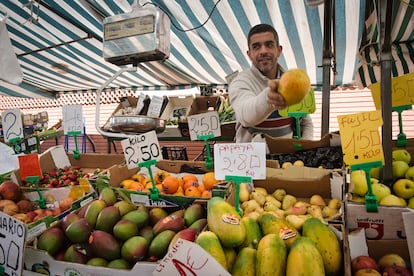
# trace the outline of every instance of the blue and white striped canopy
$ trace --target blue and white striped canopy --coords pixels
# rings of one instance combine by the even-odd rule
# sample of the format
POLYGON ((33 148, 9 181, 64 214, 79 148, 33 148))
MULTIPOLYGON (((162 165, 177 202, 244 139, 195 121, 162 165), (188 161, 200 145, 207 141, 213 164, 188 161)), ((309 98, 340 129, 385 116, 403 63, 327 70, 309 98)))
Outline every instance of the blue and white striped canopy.
MULTIPOLYGON (((302 68, 307 70, 313 85, 319 87, 323 84, 322 67, 324 20, 324 5, 309 6, 310 0, 171 0, 140 0, 139 4, 144 6, 148 3, 160 7, 171 19, 171 51, 169 59, 162 63, 157 61, 141 63, 136 72, 124 73, 108 86, 119 88, 131 88, 141 90, 186 88, 201 85, 210 85, 214 87, 227 87, 226 76, 249 67, 250 62, 246 54, 247 48, 247 34, 251 26, 261 23, 271 23, 278 31, 283 51, 280 61, 285 68, 302 68)), ((131 11, 132 0, 105 1, 101 0, 44 0, 40 1, 18 0, 1 0, 0 5, 0 19, 7 17, 6 25, 14 49, 24 74, 23 83, 17 86, 0 81, 0 94, 21 97, 55 97, 58 93, 77 92, 97 89, 117 72, 121 67, 105 61, 102 56, 103 18, 131 11)), ((335 28, 332 30, 334 41, 331 84, 335 86, 351 84, 355 81, 355 74, 359 60, 357 54, 364 26, 365 1, 357 0, 335 1, 333 16, 335 28)))

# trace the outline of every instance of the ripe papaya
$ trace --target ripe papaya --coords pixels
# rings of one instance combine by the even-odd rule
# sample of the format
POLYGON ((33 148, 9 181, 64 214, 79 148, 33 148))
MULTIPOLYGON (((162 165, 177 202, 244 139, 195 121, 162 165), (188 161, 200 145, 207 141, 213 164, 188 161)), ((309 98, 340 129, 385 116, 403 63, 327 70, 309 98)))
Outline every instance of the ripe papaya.
POLYGON ((257 250, 254 248, 248 247, 244 247, 239 251, 237 255, 233 266, 231 272, 233 276, 254 276, 256 275, 256 271, 255 267, 256 263, 256 254, 257 250))
POLYGON ((259 242, 256 254, 256 263, 255 267, 257 276, 267 275, 278 276, 285 276, 286 268, 287 253, 287 249, 285 244, 281 237, 276 234, 272 233, 264 236, 259 242))
POLYGON ((241 223, 244 224, 246 231, 246 237, 244 241, 238 248, 249 247, 257 249, 258 244, 263 235, 259 224, 254 218, 250 217, 244 217, 241 219, 241 223))
POLYGON ((223 267, 223 268, 227 270, 227 262, 225 254, 222 246, 219 240, 219 239, 215 233, 211 231, 202 231, 198 236, 195 241, 195 243, 199 245, 201 247, 220 263, 223 267))
POLYGON ((302 235, 308 237, 315 242, 316 246, 321 254, 324 263, 325 271, 325 275, 338 275, 341 273, 343 262, 342 248, 340 243, 336 235, 330 227, 317 218, 309 218, 304 224, 302 230, 302 235))
POLYGON ((325 274, 324 265, 322 257, 314 242, 310 238, 302 236, 295 240, 290 249, 287 257, 286 270, 286 276, 302 275, 317 276, 324 276, 325 274))
POLYGON ((288 249, 290 248, 292 244, 297 238, 301 236, 298 230, 292 225, 284 218, 280 218, 271 213, 263 213, 259 218, 259 223, 261 227, 263 234, 264 235, 272 233, 277 234, 285 243, 288 249))
POLYGON ((233 206, 222 198, 220 197, 213 197, 208 201, 207 206, 207 223, 209 230, 215 233, 224 247, 234 248, 240 246, 246 238, 246 231, 244 226, 241 222, 241 218, 233 206))

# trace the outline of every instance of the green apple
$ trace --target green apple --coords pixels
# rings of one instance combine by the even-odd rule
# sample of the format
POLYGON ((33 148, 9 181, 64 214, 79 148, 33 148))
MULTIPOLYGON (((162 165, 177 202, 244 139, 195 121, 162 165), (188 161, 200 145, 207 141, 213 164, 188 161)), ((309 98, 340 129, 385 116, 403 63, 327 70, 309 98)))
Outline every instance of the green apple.
POLYGON ((379 201, 386 196, 390 194, 391 194, 391 190, 387 185, 377 182, 379 183, 375 183, 371 184, 372 192, 373 194, 377 196, 377 200, 379 201))
POLYGON ((397 149, 392 151, 392 155, 393 161, 403 161, 408 164, 410 163, 411 159, 411 154, 405 149, 397 149))
POLYGON ((363 170, 354 170, 356 171, 351 171, 350 176, 351 188, 353 184, 353 188, 352 192, 360 196, 365 196, 368 190, 367 180, 366 178, 365 171, 363 170))
POLYGON ((393 194, 390 194, 381 199, 381 201, 379 201, 379 205, 386 206, 399 206, 404 207, 407 205, 404 199, 401 198, 393 194))
POLYGON ((404 161, 398 160, 400 161, 393 161, 392 164, 392 173, 394 178, 405 178, 405 174, 408 169, 409 169, 409 165, 404 161))
POLYGON ((405 178, 409 179, 410 180, 414 181, 414 166, 410 166, 412 167, 409 167, 405 174, 405 178))
POLYGON ((382 179, 382 168, 379 168, 375 167, 370 170, 370 177, 373 178, 377 179, 378 180, 382 179))
POLYGON ((399 197, 406 199, 408 199, 412 197, 414 197, 414 181, 408 179, 402 178, 403 179, 398 179, 393 185, 392 187, 393 193, 399 197))
POLYGON ((414 209, 414 197, 413 197, 409 199, 408 202, 407 207, 412 208, 410 209, 414 209))

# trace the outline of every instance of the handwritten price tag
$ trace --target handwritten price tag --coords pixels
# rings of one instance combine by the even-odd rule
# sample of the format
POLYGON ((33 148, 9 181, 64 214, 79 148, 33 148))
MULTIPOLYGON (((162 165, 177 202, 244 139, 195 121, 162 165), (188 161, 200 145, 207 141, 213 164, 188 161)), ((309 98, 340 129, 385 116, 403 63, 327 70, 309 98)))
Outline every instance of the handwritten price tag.
POLYGON ((337 117, 340 131, 341 143, 344 156, 344 161, 346 165, 377 161, 380 160, 384 163, 384 155, 379 130, 383 123, 380 109, 375 111, 358 113, 359 114, 341 115, 337 117))
MULTIPOLYGON (((409 105, 414 103, 414 73, 410 73, 402 76, 393 77, 391 81, 392 91, 392 107, 400 106, 405 105, 409 105)), ((380 83, 372 84, 370 88, 375 105, 376 109, 381 109, 381 100, 380 83)))
POLYGON ((136 168, 138 167, 138 163, 151 160, 162 160, 162 154, 158 139, 155 131, 151 131, 144 134, 131 136, 121 141, 121 146, 122 146, 126 162, 129 169, 136 168))
POLYGON ((15 138, 23 138, 24 136, 22 118, 21 111, 18 109, 9 109, 11 110, 7 110, 2 113, 2 123, 4 134, 4 138, 6 142, 7 142, 15 138))
POLYGON ((226 175, 243 176, 247 176, 252 177, 252 179, 266 179, 266 143, 219 143, 214 145, 214 170, 216 179, 224 180, 226 175))
POLYGON ((84 130, 83 113, 82 109, 82 105, 65 105, 63 106, 62 107, 62 112, 63 124, 64 134, 66 134, 69 132, 79 132, 83 134, 84 130))
POLYGON ((314 91, 311 87, 311 89, 303 101, 299 103, 290 106, 284 109, 279 111, 280 116, 288 117, 288 113, 295 112, 304 112, 310 114, 314 113, 316 110, 315 98, 314 93, 314 91))
POLYGON ((211 111, 213 112, 208 112, 200 114, 192 115, 187 118, 191 140, 197 140, 197 137, 212 134, 216 137, 221 136, 221 130, 220 125, 219 116, 217 111, 211 111))
POLYGON ((164 99, 162 98, 164 97, 154 96, 151 99, 151 101, 148 110, 147 116, 151 117, 155 117, 155 118, 160 116, 161 111, 164 99))

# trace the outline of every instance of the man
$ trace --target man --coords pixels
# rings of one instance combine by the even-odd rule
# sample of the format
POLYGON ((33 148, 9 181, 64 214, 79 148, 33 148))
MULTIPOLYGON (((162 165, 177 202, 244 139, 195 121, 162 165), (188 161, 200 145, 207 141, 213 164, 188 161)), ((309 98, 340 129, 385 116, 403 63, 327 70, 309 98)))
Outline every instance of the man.
MULTIPOLYGON (((248 49, 247 53, 252 63, 250 68, 239 73, 231 83, 229 89, 229 99, 232 106, 235 111, 236 119, 236 142, 251 142, 258 133, 266 133, 273 137, 292 138, 294 133, 295 119, 280 116, 278 110, 286 108, 286 104, 283 98, 277 91, 277 90, 278 80, 285 70, 278 64, 278 59, 282 52, 282 47, 279 43, 278 35, 275 29, 271 26, 267 24, 260 24, 251 28, 248 35, 248 49)), ((313 125, 310 116, 304 116, 300 121, 301 137, 310 140, 313 138, 313 125)))

